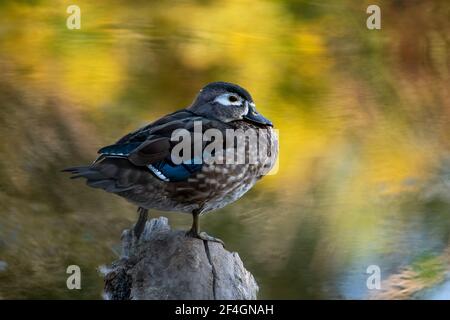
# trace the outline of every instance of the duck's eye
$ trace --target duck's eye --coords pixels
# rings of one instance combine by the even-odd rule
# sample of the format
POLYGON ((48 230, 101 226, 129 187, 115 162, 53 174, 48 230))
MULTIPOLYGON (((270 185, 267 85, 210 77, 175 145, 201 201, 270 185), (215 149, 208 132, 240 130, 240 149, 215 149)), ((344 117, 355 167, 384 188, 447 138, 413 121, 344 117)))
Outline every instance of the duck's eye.
POLYGON ((238 98, 236 96, 232 95, 231 94, 228 98, 229 101, 232 102, 237 102, 238 100, 238 98))

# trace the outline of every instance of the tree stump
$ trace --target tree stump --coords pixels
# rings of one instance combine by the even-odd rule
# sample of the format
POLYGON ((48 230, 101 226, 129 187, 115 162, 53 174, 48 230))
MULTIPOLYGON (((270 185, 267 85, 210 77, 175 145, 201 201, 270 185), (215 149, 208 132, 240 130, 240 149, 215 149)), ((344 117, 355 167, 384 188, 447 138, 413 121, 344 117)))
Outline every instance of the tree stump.
POLYGON ((252 274, 245 269, 239 255, 225 250, 221 244, 214 242, 209 242, 184 236, 186 231, 176 230, 171 230, 167 218, 162 217, 148 221, 139 240, 135 239, 131 230, 125 230, 122 235, 122 255, 120 260, 114 262, 105 272, 105 286, 104 299, 121 300, 135 299, 139 300, 192 299, 228 299, 239 300, 256 299, 259 288, 252 274))

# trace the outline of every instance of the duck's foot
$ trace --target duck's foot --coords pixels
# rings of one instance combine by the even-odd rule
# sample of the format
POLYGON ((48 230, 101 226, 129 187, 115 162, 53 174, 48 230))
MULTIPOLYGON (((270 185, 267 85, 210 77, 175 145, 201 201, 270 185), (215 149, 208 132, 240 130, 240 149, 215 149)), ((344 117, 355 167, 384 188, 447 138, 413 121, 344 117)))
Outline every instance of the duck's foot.
POLYGON ((210 236, 205 232, 201 232, 199 233, 194 230, 190 229, 186 234, 186 236, 199 239, 206 241, 208 241, 217 242, 221 244, 225 247, 225 244, 221 239, 210 236))

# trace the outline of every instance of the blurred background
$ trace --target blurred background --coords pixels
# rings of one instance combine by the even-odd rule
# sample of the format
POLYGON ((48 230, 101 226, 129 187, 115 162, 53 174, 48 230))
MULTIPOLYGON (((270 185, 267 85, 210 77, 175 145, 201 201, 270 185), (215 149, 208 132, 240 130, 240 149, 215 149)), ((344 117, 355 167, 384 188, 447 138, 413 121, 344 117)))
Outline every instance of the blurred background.
MULTIPOLYGON (((104 281, 97 268, 119 258, 121 232, 136 221, 135 207, 113 195, 90 188, 60 172, 61 168, 92 162, 98 148, 163 115, 189 105, 200 88, 210 81, 224 80, 240 84, 252 93, 260 112, 273 121, 280 134, 279 173, 265 178, 241 200, 203 218, 204 231, 226 241, 228 250, 237 251, 261 287, 259 298, 287 299, 450 298, 450 187, 449 4, 447 0, 336 1, 290 0, 107 1, 0 1, 0 298, 100 299, 104 281), (66 289, 66 268, 73 263, 82 269, 82 290, 66 289), (371 3, 381 6, 382 30, 368 30, 366 9, 371 3), (367 266, 376 264, 381 268, 382 290, 367 290, 367 266), (67 8, 71 3, 81 7, 81 30, 66 29, 67 8)), ((151 216, 167 215, 174 228, 189 229, 190 216, 152 211, 151 216)))

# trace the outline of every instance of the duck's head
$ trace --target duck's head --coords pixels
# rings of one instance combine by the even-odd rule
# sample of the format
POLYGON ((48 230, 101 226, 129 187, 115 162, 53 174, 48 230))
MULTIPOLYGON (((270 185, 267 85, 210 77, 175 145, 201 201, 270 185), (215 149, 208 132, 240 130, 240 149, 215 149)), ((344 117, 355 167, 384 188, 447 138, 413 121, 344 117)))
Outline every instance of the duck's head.
POLYGON ((224 122, 228 122, 241 120, 251 122, 260 125, 272 126, 272 122, 260 114, 256 109, 255 103, 247 90, 235 84, 224 82, 213 82, 202 88, 193 103, 188 109, 196 114, 210 118, 214 118, 224 122))

